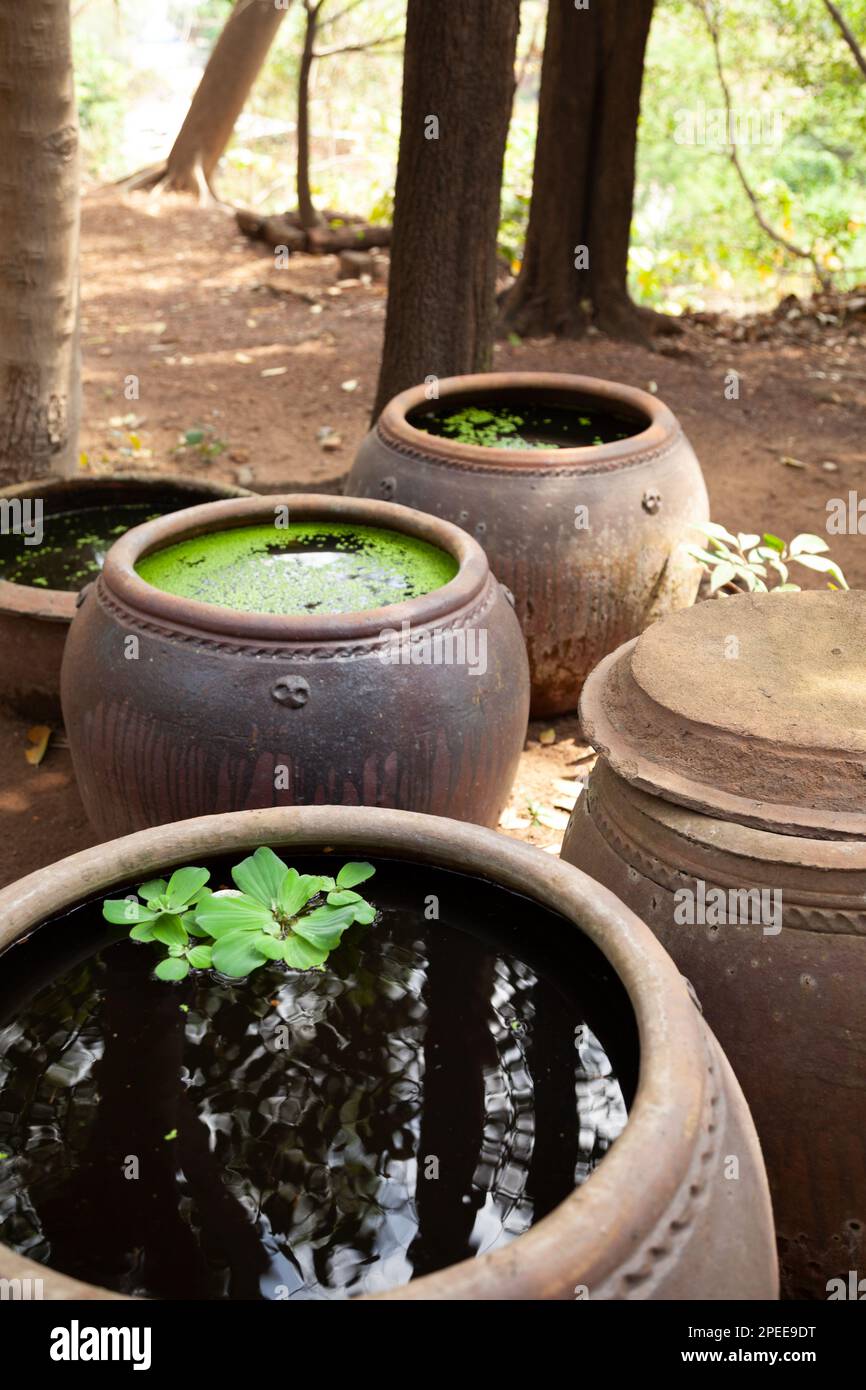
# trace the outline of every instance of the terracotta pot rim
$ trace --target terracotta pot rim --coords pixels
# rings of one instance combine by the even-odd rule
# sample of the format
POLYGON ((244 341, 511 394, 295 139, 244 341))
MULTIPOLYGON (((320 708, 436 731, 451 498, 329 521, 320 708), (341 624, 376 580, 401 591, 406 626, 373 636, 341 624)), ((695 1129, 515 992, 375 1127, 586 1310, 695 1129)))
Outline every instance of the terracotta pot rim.
MULTIPOLYGON (((77 489, 87 492, 109 487, 114 483, 128 483, 138 486, 152 487, 157 492, 161 487, 182 489, 188 487, 202 493, 212 492, 215 499, 245 498, 254 495, 247 489, 181 474, 156 475, 139 472, 121 472, 108 477, 64 478, 53 477, 34 480, 0 489, 0 499, 69 493, 77 489)), ((52 589, 20 584, 0 579, 0 613, 58 623, 70 624, 74 618, 78 591, 52 589)))
MULTIPOLYGON (((204 817, 150 829, 77 853, 0 891, 0 946, 4 948, 68 906, 155 869, 167 869, 186 860, 269 844, 276 848, 350 849, 430 863, 483 877, 536 900, 570 919, 598 946, 626 988, 635 1013, 640 1047, 639 1084, 626 1128, 594 1174, 550 1214, 507 1247, 424 1277, 383 1296, 421 1298, 570 1297, 576 1284, 594 1286, 633 1263, 645 1266, 640 1239, 669 1214, 702 1136, 701 1118, 707 1098, 707 1038, 681 975, 646 926, 611 893, 569 864, 492 831, 442 818, 375 808, 321 806, 267 809, 204 817)), ((7 1246, 0 1246, 0 1275, 43 1278, 47 1297, 120 1297, 15 1255, 7 1246)))
POLYGON ((476 600, 491 579, 487 558, 476 541, 454 524, 394 503, 321 494, 286 494, 210 503, 158 518, 124 534, 108 552, 98 587, 133 612, 193 632, 214 632, 243 641, 287 642, 360 641, 381 637, 383 631, 398 630, 404 621, 415 628, 451 618, 476 600), (349 613, 288 615, 243 612, 163 592, 140 578, 133 566, 146 554, 189 537, 243 526, 273 515, 277 507, 288 507, 290 519, 319 519, 360 524, 401 532, 425 541, 452 555, 459 562, 458 574, 446 584, 423 595, 386 606, 349 613))
POLYGON ((429 403, 424 384, 412 387, 394 397, 383 409, 377 427, 385 441, 401 445, 436 462, 461 462, 468 466, 513 472, 546 471, 546 467, 588 472, 628 466, 669 446, 681 432, 674 413, 657 397, 638 388, 600 378, 567 373, 515 372, 465 375, 445 378, 438 382, 438 399, 469 394, 548 392, 592 397, 610 406, 623 405, 648 419, 647 427, 626 439, 596 446, 581 446, 565 449, 501 449, 461 443, 416 429, 407 418, 412 411, 429 403))

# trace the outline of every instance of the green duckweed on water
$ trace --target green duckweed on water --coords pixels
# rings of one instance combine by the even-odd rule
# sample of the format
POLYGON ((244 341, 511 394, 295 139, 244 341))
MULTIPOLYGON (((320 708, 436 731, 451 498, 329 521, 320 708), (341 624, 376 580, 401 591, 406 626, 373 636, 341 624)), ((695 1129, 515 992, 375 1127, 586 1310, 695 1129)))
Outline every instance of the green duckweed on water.
POLYGON ((13 583, 57 590, 75 591, 95 578, 102 569, 107 551, 126 531, 161 514, 150 502, 82 508, 44 516, 44 534, 40 545, 27 545, 22 534, 0 534, 0 578, 13 583))
POLYGON ((428 433, 453 439, 458 443, 490 448, 522 450, 575 448, 596 446, 626 438, 642 428, 611 412, 571 407, 522 403, 514 410, 497 405, 494 401, 479 400, 477 404, 456 410, 444 403, 418 409, 409 416, 410 424, 428 433))
POLYGON ((245 612, 272 614, 328 614, 362 611, 404 601, 442 587, 456 575, 459 566, 453 556, 425 542, 397 532, 351 524, 318 522, 245 527, 194 537, 144 557, 136 567, 140 577, 154 587, 177 596, 245 612))

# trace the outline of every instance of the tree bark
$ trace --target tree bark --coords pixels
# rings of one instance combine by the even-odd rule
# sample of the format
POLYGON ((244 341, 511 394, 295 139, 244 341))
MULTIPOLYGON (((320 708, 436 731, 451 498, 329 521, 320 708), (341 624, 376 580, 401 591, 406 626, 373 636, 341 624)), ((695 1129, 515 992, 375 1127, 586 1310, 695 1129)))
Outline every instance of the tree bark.
POLYGON ((297 190, 298 210, 301 226, 306 231, 321 224, 322 220, 313 203, 310 187, 310 147, 309 98, 310 76, 315 55, 314 47, 318 29, 318 17, 324 1, 305 0, 306 18, 303 47, 299 67, 297 116, 297 190))
POLYGON ((551 0, 543 60, 532 196, 524 257, 520 273, 506 300, 503 315, 505 326, 524 335, 578 336, 592 322, 602 330, 619 336, 644 337, 645 318, 626 293, 627 261, 633 205, 638 120, 645 54, 654 0, 605 0, 578 11, 570 0, 551 0))
POLYGON ((0 6, 0 71, 4 75, 0 107, 0 467, 0 483, 9 484, 54 474, 69 475, 76 469, 80 405, 78 290, 79 208, 78 124, 74 87, 68 0, 5 0, 0 6))
POLYGON ((441 377, 487 369, 490 364, 494 334, 496 245, 504 153, 514 88, 514 60, 519 21, 519 0, 468 0, 453 6, 408 0, 402 112, 385 342, 374 415, 398 392, 432 375, 441 377))
POLYGON ((121 182, 125 188, 155 189, 197 194, 200 201, 207 201, 213 192, 212 179, 216 166, 230 139, 235 125, 291 2, 287 0, 278 7, 277 0, 238 0, 211 54, 180 131, 165 163, 145 169, 121 182))

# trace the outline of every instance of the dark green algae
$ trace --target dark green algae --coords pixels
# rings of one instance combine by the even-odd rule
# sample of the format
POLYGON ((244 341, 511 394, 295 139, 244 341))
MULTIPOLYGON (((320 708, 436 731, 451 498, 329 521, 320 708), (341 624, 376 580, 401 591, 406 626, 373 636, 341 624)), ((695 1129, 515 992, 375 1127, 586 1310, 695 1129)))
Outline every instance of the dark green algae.
POLYGON ((239 611, 281 615, 357 612, 393 604, 428 593, 448 583, 457 574, 458 562, 447 552, 411 536, 389 530, 344 523, 315 523, 242 527, 190 538, 141 558, 136 567, 138 575, 153 587, 178 596, 239 611))

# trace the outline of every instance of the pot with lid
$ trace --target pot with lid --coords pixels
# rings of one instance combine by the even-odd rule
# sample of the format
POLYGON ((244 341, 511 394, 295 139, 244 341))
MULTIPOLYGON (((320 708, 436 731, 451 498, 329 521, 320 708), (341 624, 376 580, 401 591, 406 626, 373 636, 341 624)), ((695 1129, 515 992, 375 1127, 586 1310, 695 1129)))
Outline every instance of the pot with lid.
POLYGON ((562 856, 611 888, 649 924, 692 984, 741 1081, 758 1128, 773 1192, 784 1291, 789 1297, 829 1297, 837 1280, 866 1265, 866 721, 865 594, 831 593, 745 595, 671 615, 603 661, 586 684, 580 708, 584 731, 601 755, 567 831, 562 856))

